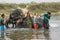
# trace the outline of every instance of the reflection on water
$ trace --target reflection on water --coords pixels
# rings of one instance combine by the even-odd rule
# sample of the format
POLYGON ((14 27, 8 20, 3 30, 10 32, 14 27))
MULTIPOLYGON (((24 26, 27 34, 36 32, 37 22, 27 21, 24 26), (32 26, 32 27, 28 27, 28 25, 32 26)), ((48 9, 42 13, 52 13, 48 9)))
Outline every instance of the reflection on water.
POLYGON ((49 29, 44 29, 44 35, 46 40, 50 40, 49 31, 49 29))
POLYGON ((46 39, 48 40, 49 39, 49 36, 48 37, 49 33, 48 33, 50 31, 44 30, 44 31, 41 29, 38 30, 38 32, 35 32, 35 30, 34 29, 31 30, 31 29, 26 30, 25 28, 24 30, 17 30, 17 29, 14 29, 14 30, 8 29, 9 32, 7 32, 7 35, 6 35, 7 37, 4 38, 8 38, 6 40, 14 39, 13 40, 40 40, 41 39, 41 40, 45 40, 46 39), (15 30, 15 31, 14 30, 15 30), (13 31, 14 31, 14 32, 13 31), (47 31, 47 32, 46 31, 47 31))
MULTIPOLYGON (((24 30, 24 28, 18 29, 7 29, 6 36, 4 37, 6 38, 1 40, 6 40, 5 39, 8 40, 60 40, 60 16, 53 16, 50 21, 50 29, 42 29, 44 28, 38 29, 38 30, 37 34, 34 29, 25 28, 24 30)), ((2 39, 0 37, 0 40, 2 39)))

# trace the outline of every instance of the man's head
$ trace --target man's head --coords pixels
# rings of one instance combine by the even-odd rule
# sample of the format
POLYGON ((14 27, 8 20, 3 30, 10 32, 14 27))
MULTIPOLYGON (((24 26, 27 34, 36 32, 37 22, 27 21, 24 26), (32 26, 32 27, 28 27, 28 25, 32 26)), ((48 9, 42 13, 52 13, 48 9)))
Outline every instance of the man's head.
POLYGON ((51 16, 51 12, 47 12, 49 16, 51 16))
POLYGON ((5 15, 3 14, 0 16, 3 18, 5 18, 5 15))

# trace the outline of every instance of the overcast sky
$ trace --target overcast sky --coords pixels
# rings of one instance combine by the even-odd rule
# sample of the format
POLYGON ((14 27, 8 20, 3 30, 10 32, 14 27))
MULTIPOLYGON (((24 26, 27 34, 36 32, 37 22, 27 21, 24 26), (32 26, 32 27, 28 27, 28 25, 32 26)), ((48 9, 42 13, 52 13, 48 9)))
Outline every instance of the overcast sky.
POLYGON ((38 3, 43 2, 60 2, 60 0, 0 0, 0 3, 29 3, 33 1, 38 3))

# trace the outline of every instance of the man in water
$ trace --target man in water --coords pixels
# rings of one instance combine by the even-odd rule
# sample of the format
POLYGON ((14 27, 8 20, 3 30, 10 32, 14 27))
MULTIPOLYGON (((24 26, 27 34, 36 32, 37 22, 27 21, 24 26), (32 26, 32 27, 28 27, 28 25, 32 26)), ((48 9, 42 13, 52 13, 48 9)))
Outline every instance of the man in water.
POLYGON ((29 10, 25 16, 26 20, 26 25, 27 23, 28 28, 32 28, 32 16, 30 12, 29 10))
POLYGON ((0 18, 0 31, 1 35, 0 33, 1 37, 4 37, 4 30, 5 32, 4 23, 5 25, 4 21, 5 15, 3 13, 0 18))
POLYGON ((51 13, 49 12, 46 13, 48 14, 44 14, 43 24, 44 28, 49 29, 49 20, 51 16, 51 13))

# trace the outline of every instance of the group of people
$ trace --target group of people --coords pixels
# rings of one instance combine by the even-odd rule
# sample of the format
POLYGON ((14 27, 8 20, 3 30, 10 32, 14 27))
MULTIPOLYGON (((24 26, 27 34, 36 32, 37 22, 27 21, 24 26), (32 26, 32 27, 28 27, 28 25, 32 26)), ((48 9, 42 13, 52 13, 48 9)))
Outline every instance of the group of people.
MULTIPOLYGON (((31 24, 33 24, 33 25, 35 29, 37 31, 39 27, 39 24, 41 24, 39 21, 40 18, 40 16, 38 15, 38 13, 34 13, 34 16, 31 15, 31 13, 29 13, 29 11, 27 13, 24 18, 26 18, 27 25, 29 26, 29 28, 32 28, 32 25, 31 24), (33 23, 32 23, 31 17, 33 19, 33 23), (32 17, 33 17, 33 18, 32 17), (29 20, 28 20, 29 19, 29 20)), ((44 18, 43 18, 42 22, 43 21, 42 24, 43 24, 43 27, 47 29, 49 29, 49 20, 51 16, 51 13, 50 12, 48 12, 47 13, 43 15, 44 18)), ((3 33, 5 29, 4 29, 4 27, 6 23, 5 23, 4 18, 5 18, 5 14, 2 14, 0 18, 0 30, 3 33)), ((18 20, 17 23, 19 23, 19 21, 21 21, 21 20, 18 20)))
POLYGON ((33 25, 34 25, 34 28, 38 29, 39 27, 38 25, 41 25, 42 24, 44 28, 49 29, 49 20, 50 20, 51 14, 50 12, 45 13, 43 16, 39 16, 38 13, 34 13, 34 16, 31 15, 30 13, 27 13, 27 16, 26 17, 30 17, 30 21, 33 18, 33 25), (42 19, 42 21, 39 20, 42 19), (41 17, 42 17, 42 18, 41 17), (43 18, 43 19, 42 18, 43 18))
MULTIPOLYGON (((29 13, 28 12, 26 17, 28 17, 31 21, 31 18, 33 19, 33 25, 36 31, 39 30, 37 29, 43 26, 45 29, 49 29, 49 22, 51 15, 51 14, 52 13, 48 12, 46 13, 42 16, 43 18, 41 22, 40 19, 41 21, 41 16, 38 15, 38 13, 34 13, 34 16, 33 16, 29 13), (42 26, 39 26, 40 25, 42 26), (29 18, 29 17, 30 17, 30 18, 29 18)), ((30 24, 28 25, 32 24, 32 23, 28 22, 30 23, 27 22, 27 24, 30 24)), ((31 25, 31 27, 32 27, 32 26, 31 25)))

